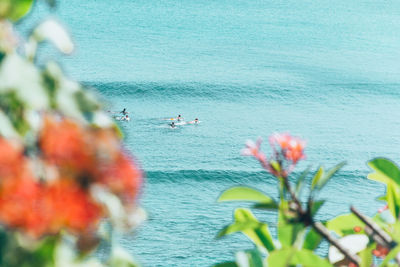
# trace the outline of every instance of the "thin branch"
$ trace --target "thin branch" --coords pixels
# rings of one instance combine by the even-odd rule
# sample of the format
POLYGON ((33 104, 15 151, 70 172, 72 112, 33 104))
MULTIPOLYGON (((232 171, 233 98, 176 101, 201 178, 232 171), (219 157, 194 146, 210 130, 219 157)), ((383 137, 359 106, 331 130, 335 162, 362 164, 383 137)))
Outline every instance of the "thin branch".
POLYGON ((384 244, 381 244, 389 248, 394 248, 398 244, 394 241, 393 241, 391 237, 384 231, 374 222, 371 219, 364 215, 355 208, 351 206, 350 210, 362 221, 378 236, 379 236, 382 241, 383 239, 384 244))
POLYGON ((372 237, 373 240, 378 244, 385 247, 389 247, 388 246, 387 242, 383 239, 374 231, 367 225, 366 224, 364 231, 365 229, 365 233, 369 236, 372 237))
POLYGON ((340 244, 339 244, 337 239, 333 237, 332 236, 322 223, 318 222, 314 222, 312 225, 313 228, 331 244, 337 248, 342 254, 346 256, 349 260, 358 265, 360 265, 360 258, 356 255, 351 254, 349 251, 340 244))
POLYGON ((283 177, 285 186, 290 195, 292 199, 295 203, 297 206, 298 210, 300 214, 301 215, 305 215, 305 211, 304 211, 302 206, 300 202, 293 191, 292 190, 289 182, 287 177, 283 177))
POLYGON ((287 178, 288 177, 283 177, 285 186, 289 193, 293 201, 296 203, 299 215, 305 222, 310 223, 312 227, 332 245, 336 247, 342 254, 352 262, 359 266, 360 264, 360 258, 356 255, 351 254, 348 250, 341 245, 336 238, 332 237, 332 236, 326 228, 319 222, 314 222, 312 218, 310 213, 306 212, 302 207, 301 203, 292 190, 289 182, 287 178))

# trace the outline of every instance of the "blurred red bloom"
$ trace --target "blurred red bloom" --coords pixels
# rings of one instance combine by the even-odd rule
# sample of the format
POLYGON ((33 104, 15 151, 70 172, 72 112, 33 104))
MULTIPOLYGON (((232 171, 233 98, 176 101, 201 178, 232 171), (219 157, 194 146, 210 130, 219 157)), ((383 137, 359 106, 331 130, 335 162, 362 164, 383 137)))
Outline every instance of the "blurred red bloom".
POLYGON ((67 178, 62 178, 51 183, 46 189, 43 196, 43 208, 46 213, 51 214, 51 217, 49 223, 49 232, 55 233, 66 227, 73 232, 84 232, 94 228, 99 221, 102 214, 102 208, 91 198, 90 194, 82 189, 75 181, 67 178))
POLYGON ((24 160, 23 151, 23 147, 14 142, 9 141, 0 137, 0 179, 4 179, 9 177, 13 177, 21 170, 21 166, 24 160))
POLYGON ((129 157, 125 154, 121 152, 118 156, 113 164, 110 164, 101 168, 102 172, 100 182, 108 186, 111 190, 113 192, 121 197, 124 202, 131 203, 136 199, 141 183, 141 179, 142 175, 140 170, 129 157))
POLYGON ((121 151, 121 147, 120 140, 117 138, 115 130, 111 129, 95 129, 91 131, 90 136, 91 136, 90 141, 91 141, 90 146, 93 147, 92 149, 96 156, 96 160, 102 164, 106 164, 115 161, 119 155, 121 151))
POLYGON ((21 228, 31 236, 40 236, 45 231, 47 222, 47 217, 42 216, 40 203, 41 191, 41 186, 32 178, 26 177, 22 178, 18 177, 14 177, 14 179, 9 179, 2 181, 2 185, 0 191, 0 221, 9 226, 16 228, 21 228))
POLYGON ((124 204, 133 204, 136 199, 141 183, 142 175, 141 171, 131 158, 123 151, 120 141, 114 129, 106 129, 83 126, 69 119, 46 116, 38 142, 41 153, 36 155, 35 159, 24 156, 22 145, 0 138, 0 223, 8 227, 22 230, 33 237, 39 237, 46 234, 55 234, 64 229, 76 234, 83 235, 89 232, 93 232, 105 211, 102 205, 92 198, 90 187, 92 183, 99 183, 104 185, 120 198, 124 204), (32 169, 38 172, 33 174, 32 169), (35 175, 41 176, 39 180, 35 175))
POLYGON ((91 148, 88 144, 88 136, 83 127, 71 120, 65 119, 56 120, 54 117, 46 117, 40 138, 40 145, 45 159, 52 163, 57 165, 67 171, 81 171, 92 167, 93 163, 93 160, 91 148))

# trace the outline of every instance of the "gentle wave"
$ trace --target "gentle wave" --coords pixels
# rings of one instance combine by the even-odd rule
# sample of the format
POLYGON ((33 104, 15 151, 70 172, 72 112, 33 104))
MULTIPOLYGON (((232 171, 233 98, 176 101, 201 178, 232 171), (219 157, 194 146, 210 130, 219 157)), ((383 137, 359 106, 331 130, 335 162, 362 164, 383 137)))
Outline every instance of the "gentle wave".
POLYGON ((94 87, 104 96, 113 95, 117 94, 121 96, 125 96, 148 97, 152 98, 157 97, 162 98, 171 97, 175 98, 179 97, 186 98, 196 97, 217 100, 219 99, 232 100, 254 98, 264 98, 272 100, 291 101, 295 99, 304 98, 315 99, 315 97, 322 98, 341 98, 362 96, 385 95, 400 98, 400 84, 359 83, 325 84, 282 84, 278 85, 265 83, 250 83, 245 85, 239 84, 186 82, 180 83, 135 82, 84 82, 84 84, 90 87, 94 87))
MULTIPOLYGON (((268 183, 275 180, 276 178, 270 174, 264 171, 256 171, 252 172, 248 171, 215 170, 178 170, 176 171, 150 171, 146 172, 146 177, 153 182, 157 181, 164 182, 170 181, 171 182, 177 182, 188 179, 203 180, 214 180, 212 181, 224 180, 225 182, 229 180, 237 182, 239 181, 248 182, 257 182, 264 181, 268 183)), ((342 183, 346 181, 354 182, 362 179, 367 180, 368 171, 345 171, 340 171, 330 180, 342 183)), ((297 172, 290 175, 290 180, 295 181, 298 176, 302 173, 297 172)), ((312 172, 308 175, 308 179, 312 178, 314 172, 312 172)))

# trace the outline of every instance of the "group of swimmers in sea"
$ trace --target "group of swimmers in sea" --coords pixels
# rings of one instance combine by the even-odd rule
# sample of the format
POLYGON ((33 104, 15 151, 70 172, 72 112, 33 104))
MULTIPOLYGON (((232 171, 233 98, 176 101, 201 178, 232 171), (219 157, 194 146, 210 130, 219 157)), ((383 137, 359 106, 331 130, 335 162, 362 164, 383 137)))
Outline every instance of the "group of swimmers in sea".
MULTIPOLYGON (((171 120, 173 121, 169 124, 168 124, 171 128, 175 128, 179 125, 192 124, 198 124, 201 122, 197 119, 199 118, 196 118, 192 121, 184 122, 184 118, 179 114, 176 118, 170 118, 165 120, 171 120), (180 123, 175 123, 174 120, 175 120, 180 123)), ((130 118, 128 114, 129 113, 125 107, 122 111, 118 112, 113 112, 109 111, 107 112, 122 114, 122 116, 117 116, 113 115, 114 119, 121 121, 130 121, 130 118)))
MULTIPOLYGON (((171 120, 176 120, 175 119, 179 122, 184 121, 184 118, 180 115, 178 115, 177 118, 171 118, 171 120)), ((184 123, 185 124, 198 124, 199 122, 198 118, 195 118, 195 120, 184 123)), ((178 125, 176 124, 174 124, 176 123, 172 121, 171 124, 168 125, 172 128, 174 128, 178 125)))

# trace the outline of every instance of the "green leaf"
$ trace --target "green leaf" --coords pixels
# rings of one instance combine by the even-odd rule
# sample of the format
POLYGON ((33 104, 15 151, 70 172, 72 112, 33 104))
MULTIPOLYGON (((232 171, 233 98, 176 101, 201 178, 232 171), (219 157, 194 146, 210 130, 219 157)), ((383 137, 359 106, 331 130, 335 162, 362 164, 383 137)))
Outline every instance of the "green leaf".
POLYGON ((312 227, 307 234, 304 243, 303 248, 305 249, 314 250, 318 247, 322 240, 322 238, 312 227))
POLYGON ((282 246, 287 247, 291 247, 294 243, 296 240, 299 233, 305 228, 303 224, 301 223, 288 222, 282 213, 282 211, 280 211, 278 215, 278 238, 282 245, 282 246))
POLYGON ((351 214, 347 214, 338 216, 331 220, 326 223, 326 227, 330 230, 335 231, 338 235, 343 236, 346 232, 353 231, 354 227, 358 226, 364 228, 365 224, 356 216, 354 214, 350 213, 351 214))
POLYGON ((233 187, 223 192, 220 196, 217 201, 219 202, 232 201, 248 201, 257 202, 263 205, 264 206, 276 207, 277 209, 277 205, 276 203, 273 199, 259 191, 258 190, 247 187, 233 187))
POLYGON ((393 162, 387 159, 383 158, 377 158, 367 163, 375 172, 369 174, 368 177, 369 179, 374 180, 386 184, 387 188, 387 193, 383 199, 387 202, 389 209, 393 216, 393 217, 398 218, 400 214, 400 170, 397 165, 393 162))
POLYGON ((268 257, 267 259, 268 263, 268 266, 275 267, 284 267, 289 266, 293 257, 296 252, 293 248, 285 248, 287 249, 282 249, 273 251, 268 257))
POLYGON ((269 162, 271 166, 272 166, 275 171, 279 173, 281 171, 281 167, 279 162, 275 160, 272 160, 269 162))
POLYGON ((346 163, 347 162, 342 162, 336 165, 336 166, 332 168, 324 174, 322 178, 320 179, 319 180, 317 184, 317 188, 321 190, 335 173, 339 171, 346 163))
POLYGON ((220 263, 213 266, 214 267, 237 267, 239 266, 235 263, 237 262, 222 262, 224 263, 220 263))
POLYGON ((25 118, 25 106, 23 102, 18 98, 16 91, 11 90, 7 92, 0 93, 0 110, 4 111, 4 113, 8 115, 9 120, 14 128, 20 135, 24 135, 30 128, 28 123, 25 118))
POLYGON ((75 100, 80 110, 84 116, 88 121, 92 121, 93 116, 93 112, 99 109, 100 107, 98 103, 89 98, 88 94, 86 93, 82 90, 75 92, 75 100))
POLYGON ((26 15, 31 9, 33 2, 33 0, 0 0, 0 18, 7 18, 13 21, 17 21, 26 15))
POLYGON ((399 189, 396 185, 392 184, 388 184, 387 187, 386 202, 387 200, 388 207, 392 214, 394 218, 399 218, 400 208, 400 194, 399 189))
POLYGON ((311 189, 313 190, 318 183, 321 177, 323 176, 324 172, 322 165, 318 170, 314 177, 312 181, 311 189))
MULTIPOLYGON (((394 241, 398 243, 399 245, 400 241, 400 221, 396 221, 396 222, 392 224, 390 228, 391 228, 390 234, 394 241)), ((385 229, 384 227, 383 229, 385 229)))
POLYGON ((273 242, 272 237, 268 229, 268 225, 264 223, 259 222, 249 209, 237 208, 234 213, 234 223, 225 227, 224 229, 220 231, 217 237, 220 237, 237 232, 241 232, 249 238, 256 246, 263 247, 269 251, 271 251, 275 249, 273 242))
POLYGON ((218 238, 234 233, 248 230, 252 230, 256 229, 261 226, 262 226, 262 223, 260 222, 250 221, 246 221, 244 222, 236 222, 225 227, 219 232, 217 236, 218 238))
POLYGON ((259 209, 270 210, 275 210, 279 207, 278 206, 275 202, 271 203, 261 203, 253 205, 253 208, 259 209))
POLYGON ((240 252, 236 253, 236 262, 237 266, 242 267, 263 267, 263 259, 259 251, 255 249, 251 250, 248 250, 244 252, 240 252))
POLYGON ((315 215, 325 202, 325 200, 321 200, 319 201, 311 202, 311 216, 313 217, 315 215))
POLYGON ((373 265, 373 256, 372 252, 373 250, 376 246, 376 244, 372 244, 365 249, 359 253, 360 259, 361 260, 360 265, 359 267, 369 267, 373 265))
POLYGON ((43 82, 44 88, 46 91, 49 97, 50 108, 55 109, 57 108, 56 94, 59 86, 59 81, 53 78, 50 73, 49 73, 45 71, 42 75, 43 77, 43 82))
POLYGON ((300 198, 300 194, 302 189, 304 185, 304 180, 310 172, 311 166, 308 166, 302 173, 297 180, 296 184, 295 191, 296 196, 300 198))
POLYGON ((384 196, 377 197, 376 200, 378 201, 382 201, 387 202, 387 198, 386 195, 382 195, 384 196))
POLYGON ((369 167, 371 168, 376 172, 371 173, 367 176, 369 179, 381 182, 387 185, 393 182, 398 185, 400 185, 400 170, 397 165, 393 162, 387 159, 383 158, 377 158, 368 162, 369 167))
POLYGON ((321 258, 309 250, 304 249, 299 251, 292 248, 287 248, 285 249, 277 250, 271 253, 268 258, 268 266, 279 267, 293 266, 300 265, 306 267, 311 267, 315 266, 322 267, 333 267, 327 260, 321 258))
MULTIPOLYGON (((263 224, 259 226, 259 227, 252 230, 245 230, 241 232, 244 234, 258 246, 262 246, 268 250, 269 251, 275 250, 271 234, 270 233, 267 224, 263 223, 263 224)), ((235 222, 240 222, 238 223, 249 221, 253 221, 258 222, 258 221, 255 216, 254 216, 250 210, 241 208, 237 208, 239 209, 236 209, 234 214, 235 222)))
POLYGON ((294 265, 301 265, 305 267, 310 267, 314 266, 323 267, 332 267, 332 266, 327 260, 323 259, 309 250, 303 249, 304 250, 297 251, 292 259, 291 264, 294 265))

